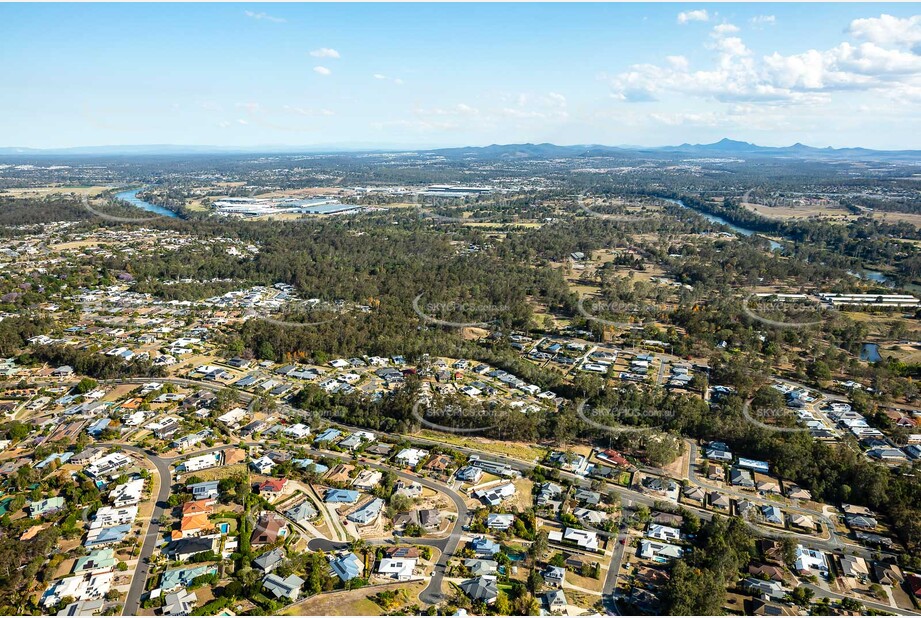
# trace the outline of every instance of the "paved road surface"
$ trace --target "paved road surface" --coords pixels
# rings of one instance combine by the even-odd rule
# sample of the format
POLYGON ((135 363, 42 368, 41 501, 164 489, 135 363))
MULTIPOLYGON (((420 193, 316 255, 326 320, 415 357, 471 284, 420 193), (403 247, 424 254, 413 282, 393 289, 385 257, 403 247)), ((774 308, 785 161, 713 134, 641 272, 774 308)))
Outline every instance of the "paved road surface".
MULTIPOLYGON (((453 554, 459 544, 461 535, 457 530, 467 518, 467 510, 461 498, 451 489, 439 485, 439 490, 449 494, 458 506, 458 522, 450 536, 444 540, 443 560, 437 565, 430 584, 419 597, 426 603, 435 603, 442 599, 441 590, 447 558, 453 554)), ((819 540, 813 536, 791 532, 769 530, 748 522, 749 527, 757 536, 771 538, 794 537, 812 547, 828 551, 840 550, 844 544, 834 535, 833 526, 827 526, 832 536, 829 540, 819 540)), ((126 605, 125 614, 136 613, 137 604, 148 568, 140 563, 153 552, 155 536, 148 535, 145 540, 136 576, 144 575, 134 580, 126 605)), ((451 448, 469 455, 475 454, 487 459, 507 464, 513 469, 525 473, 536 467, 538 463, 490 453, 483 453, 473 448, 451 445, 451 448)), ((605 483, 604 488, 619 494, 623 500, 651 507, 662 500, 635 490, 605 483)), ((140 379, 121 380, 127 383, 144 383, 152 381, 167 382, 213 390, 227 387, 222 384, 178 378, 140 379)), ((579 487, 590 487, 591 481, 575 474, 560 471, 559 476, 579 487)), ((162 484, 155 516, 162 514, 169 487, 169 482, 162 484)), ((700 518, 708 521, 714 517, 714 513, 700 508, 685 506, 700 518)), ((847 544, 848 552, 872 558, 873 551, 853 545, 847 544)), ((413 442, 430 445, 443 445, 440 441, 413 436, 409 436, 413 442)), ((246 403, 254 396, 240 391, 240 398, 246 403)), ((159 469, 167 460, 160 461, 146 453, 159 469)), ((693 483, 702 484, 690 469, 689 476, 693 483)), ((331 421, 331 424, 350 429, 355 427, 331 421)), ((280 409, 292 412, 299 412, 283 404, 280 409)), ((880 605, 885 611, 894 611, 891 607, 880 605)), ((403 475, 426 484, 425 480, 403 475)), ((695 459, 696 450, 692 450, 691 461, 695 459)), ((822 591, 825 596, 835 596, 827 591, 822 591)), ((122 447, 128 450, 141 451, 132 447, 122 447)), ((218 450, 225 447, 216 447, 209 450, 218 450)), ((158 531, 159 527, 152 527, 152 531, 158 531)), ((381 468, 386 466, 368 464, 381 468)), ((167 469, 164 473, 169 478, 167 469)), ((724 487, 720 491, 727 492, 724 487)))
POLYGON ((133 446, 117 444, 102 444, 99 446, 116 446, 126 451, 138 454, 149 460, 156 468, 159 478, 159 489, 146 533, 144 537, 141 551, 123 609, 123 615, 137 615, 140 604, 141 596, 144 592, 147 578, 150 570, 149 559, 157 545, 160 537, 160 519, 168 506, 167 502, 170 494, 171 478, 168 461, 150 454, 143 449, 133 446))
MULTIPOLYGON (((602 591, 602 600, 605 608, 611 615, 619 615, 619 610, 616 604, 615 592, 617 584, 617 576, 621 566, 626 550, 626 540, 628 536, 626 529, 622 528, 620 533, 616 538, 614 550, 602 591)), ((627 508, 625 505, 621 511, 621 525, 623 526, 627 520, 627 508)))

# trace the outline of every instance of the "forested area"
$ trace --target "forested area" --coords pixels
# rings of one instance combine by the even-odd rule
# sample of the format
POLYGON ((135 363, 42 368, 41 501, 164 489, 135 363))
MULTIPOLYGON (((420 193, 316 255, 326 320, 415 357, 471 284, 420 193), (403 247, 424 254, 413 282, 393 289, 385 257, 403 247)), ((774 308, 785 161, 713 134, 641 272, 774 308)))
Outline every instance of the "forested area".
POLYGON ((65 365, 71 366, 76 374, 88 376, 99 379, 111 379, 133 377, 159 377, 165 375, 164 367, 155 366, 148 360, 133 359, 127 362, 120 358, 101 354, 99 349, 90 349, 82 350, 74 347, 54 345, 39 345, 33 347, 30 352, 25 353, 18 358, 22 364, 29 364, 34 362, 47 363, 54 367, 65 365))

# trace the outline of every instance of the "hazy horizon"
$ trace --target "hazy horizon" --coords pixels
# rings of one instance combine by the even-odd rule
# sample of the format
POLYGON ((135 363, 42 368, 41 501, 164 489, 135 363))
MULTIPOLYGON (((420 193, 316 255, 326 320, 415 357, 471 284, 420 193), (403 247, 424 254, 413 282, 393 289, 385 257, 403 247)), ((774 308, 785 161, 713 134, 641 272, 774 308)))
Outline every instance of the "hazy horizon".
POLYGON ((710 146, 726 141, 745 143, 761 148, 787 148, 799 145, 817 149, 856 149, 902 151, 917 150, 921 148, 887 149, 872 149, 859 144, 832 146, 825 144, 812 144, 799 141, 780 145, 771 145, 749 142, 725 136, 712 142, 703 143, 684 140, 666 144, 619 144, 539 142, 535 141, 508 143, 464 143, 437 146, 421 144, 413 145, 387 144, 358 144, 338 143, 316 144, 257 144, 249 145, 233 144, 223 145, 190 143, 105 144, 39 148, 0 144, 0 155, 15 154, 7 151, 20 149, 27 153, 65 153, 69 151, 97 151, 101 153, 122 150, 138 150, 161 151, 180 150, 199 151, 203 153, 242 152, 256 153, 261 152, 305 152, 351 152, 432 150, 499 147, 509 147, 519 145, 548 145, 565 148, 576 147, 598 147, 628 150, 653 150, 675 148, 685 145, 694 146, 710 146))

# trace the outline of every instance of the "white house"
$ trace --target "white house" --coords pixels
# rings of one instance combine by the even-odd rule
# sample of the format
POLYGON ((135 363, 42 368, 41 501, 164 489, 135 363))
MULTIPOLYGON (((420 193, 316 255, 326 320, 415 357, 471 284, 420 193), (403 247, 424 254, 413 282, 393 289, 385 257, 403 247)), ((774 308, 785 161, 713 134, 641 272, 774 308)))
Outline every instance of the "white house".
POLYGON ((275 464, 273 460, 264 455, 259 458, 250 462, 250 465, 257 473, 265 475, 270 473, 275 464))
POLYGON ((592 531, 582 530, 571 528, 566 528, 564 532, 552 531, 549 534, 549 541, 562 542, 576 545, 588 551, 598 551, 599 547, 597 534, 592 531))
POLYGON ((664 562, 681 557, 683 550, 677 546, 665 543, 655 541, 641 540, 639 554, 643 558, 659 562, 664 562))
POLYGON ((220 460, 220 454, 205 454, 186 460, 182 465, 186 472, 194 472, 217 466, 220 460))
POLYGON ((406 581, 412 579, 417 560, 408 558, 383 558, 378 568, 378 574, 390 577, 399 581, 406 581))
POLYGON ((495 506, 516 494, 516 489, 513 483, 503 483, 503 484, 480 490, 474 492, 474 496, 491 506, 495 506))
POLYGON ((118 508, 110 507, 102 507, 97 510, 94 520, 90 524, 90 529, 105 528, 132 523, 136 517, 138 512, 137 505, 118 508))
POLYGON ((827 574, 828 568, 824 553, 817 550, 809 549, 801 545, 797 545, 795 552, 795 557, 794 566, 797 571, 802 572, 817 571, 823 574, 827 574))
POLYGON ((672 527, 656 524, 651 524, 648 529, 646 535, 648 537, 662 541, 674 542, 680 540, 680 531, 677 529, 672 527))
POLYGON ((217 418, 218 421, 230 427, 236 427, 244 420, 247 414, 246 410, 242 408, 234 408, 217 418))
POLYGON ((117 486, 109 493, 109 497, 115 507, 119 508, 133 505, 137 505, 140 501, 145 483, 144 479, 137 479, 117 486))
POLYGON ((394 459, 399 463, 408 467, 416 467, 424 458, 428 456, 428 451, 422 449, 410 448, 401 450, 394 459))
POLYGON ((305 438, 310 436, 311 432, 310 427, 301 423, 298 423, 289 427, 285 428, 284 433, 288 436, 296 440, 305 438))

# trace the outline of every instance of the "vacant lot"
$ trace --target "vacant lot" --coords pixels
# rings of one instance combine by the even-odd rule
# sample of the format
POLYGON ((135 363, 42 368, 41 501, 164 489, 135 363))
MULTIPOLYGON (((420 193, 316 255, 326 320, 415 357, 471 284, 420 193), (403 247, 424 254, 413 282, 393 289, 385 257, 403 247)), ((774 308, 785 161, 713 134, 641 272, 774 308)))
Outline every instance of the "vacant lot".
POLYGON ((814 204, 790 206, 770 206, 752 203, 742 203, 743 207, 765 217, 782 219, 818 217, 845 220, 858 218, 846 209, 836 204, 814 204))
MULTIPOLYGON (((284 615, 333 616, 378 616, 384 613, 384 609, 368 598, 382 591, 400 589, 405 590, 408 602, 403 605, 410 605, 417 602, 418 596, 425 586, 426 582, 414 582, 412 583, 403 583, 318 595, 290 607, 283 611, 284 615)), ((392 613, 399 608, 390 608, 388 612, 392 613)))
POLYGON ((482 437, 467 437, 428 430, 421 430, 418 435, 424 438, 435 440, 452 445, 477 449, 481 451, 508 456, 526 461, 533 461, 542 459, 546 452, 545 450, 527 443, 510 442, 489 440, 482 437))

